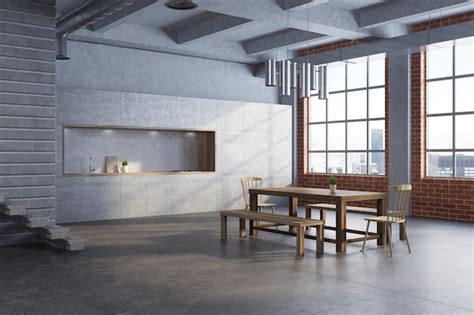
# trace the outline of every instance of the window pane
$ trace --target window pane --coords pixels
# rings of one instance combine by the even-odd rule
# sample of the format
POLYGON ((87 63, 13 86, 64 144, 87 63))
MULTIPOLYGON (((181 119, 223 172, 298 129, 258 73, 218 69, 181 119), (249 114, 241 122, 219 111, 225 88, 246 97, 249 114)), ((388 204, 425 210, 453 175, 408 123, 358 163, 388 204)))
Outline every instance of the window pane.
POLYGON ((369 172, 367 172, 371 175, 384 175, 385 173, 385 164, 384 155, 386 155, 382 152, 372 152, 374 153, 369 153, 369 172))
POLYGON ((384 119, 379 121, 370 121, 369 124, 369 150, 384 150, 385 148, 385 142, 384 144, 385 138, 385 123, 384 119))
POLYGON ((347 167, 348 167, 347 173, 352 174, 367 174, 367 153, 365 152, 358 152, 356 153, 348 153, 347 157, 348 161, 347 167))
POLYGON ((430 149, 452 149, 453 145, 452 140, 452 124, 453 124, 451 116, 445 116, 441 117, 428 117, 427 120, 428 139, 427 148, 430 149))
POLYGON ((453 59, 453 51, 452 47, 447 47, 449 48, 435 49, 431 50, 427 52, 427 56, 428 62, 427 71, 428 79, 452 76, 453 72, 452 57, 453 59))
POLYGON ((455 46, 455 69, 456 75, 470 74, 474 73, 474 44, 469 44, 465 45, 455 46))
POLYGON ((379 60, 369 61, 369 86, 374 86, 385 85, 385 59, 381 59, 379 60))
POLYGON ((367 63, 365 62, 358 62, 360 63, 351 64, 353 63, 348 63, 347 78, 347 88, 349 89, 353 89, 358 88, 367 87, 367 63))
POLYGON ((474 149, 474 115, 459 115, 455 117, 456 139, 456 149, 474 149))
POLYGON ((327 88, 329 92, 345 90, 345 66, 341 64, 342 65, 332 66, 328 67, 327 71, 327 88))
POLYGON ((470 111, 474 111, 474 77, 469 77, 465 78, 455 79, 455 100, 456 104, 455 108, 456 112, 470 111))
POLYGON ((427 175, 437 177, 449 177, 453 175, 453 156, 451 152, 428 152, 427 157, 427 175))
POLYGON ((367 117, 367 90, 351 92, 347 92, 347 103, 348 101, 347 111, 348 119, 363 119, 367 117))
POLYGON ((370 89, 369 92, 369 118, 384 118, 385 116, 385 88, 379 88, 377 89, 370 89))
POLYGON ((309 150, 326 150, 326 125, 324 124, 319 124, 317 125, 310 125, 309 128, 309 150))
POLYGON ((345 173, 345 153, 328 153, 328 173, 345 173))
POLYGON ((453 93, 452 80, 441 80, 443 81, 427 82, 427 94, 428 110, 428 114, 445 113, 449 113, 453 111, 453 93))
POLYGON ((361 122, 347 122, 347 132, 348 150, 367 150, 367 121, 361 122))
POLYGON ((310 122, 322 122, 326 121, 326 100, 319 100, 317 96, 315 97, 311 97, 310 99, 309 114, 309 118, 310 122))
POLYGON ((333 124, 328 124, 328 149, 331 150, 344 150, 345 148, 345 123, 331 123, 333 124))
POLYGON ((335 94, 330 94, 328 100, 328 120, 331 121, 341 120, 345 120, 345 93, 339 93, 335 94))
POLYGON ((314 173, 326 173, 326 153, 310 153, 309 158, 309 172, 314 173))
POLYGON ((472 152, 462 152, 456 153, 456 176, 459 177, 469 177, 473 178, 474 176, 474 151, 472 152))

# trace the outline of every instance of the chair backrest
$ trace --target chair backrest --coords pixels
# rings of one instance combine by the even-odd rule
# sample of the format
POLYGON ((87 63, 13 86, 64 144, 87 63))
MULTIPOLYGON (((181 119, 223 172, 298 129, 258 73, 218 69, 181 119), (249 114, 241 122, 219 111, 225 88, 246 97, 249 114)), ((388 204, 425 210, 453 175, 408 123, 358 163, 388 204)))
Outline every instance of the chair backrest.
POLYGON ((399 219, 403 219, 406 217, 411 201, 412 185, 408 184, 403 184, 391 187, 390 186, 388 201, 387 215, 391 220, 399 219))
POLYGON ((249 189, 255 189, 262 188, 262 178, 258 177, 247 176, 249 177, 245 177, 241 178, 241 184, 246 208, 250 208, 250 202, 249 189))

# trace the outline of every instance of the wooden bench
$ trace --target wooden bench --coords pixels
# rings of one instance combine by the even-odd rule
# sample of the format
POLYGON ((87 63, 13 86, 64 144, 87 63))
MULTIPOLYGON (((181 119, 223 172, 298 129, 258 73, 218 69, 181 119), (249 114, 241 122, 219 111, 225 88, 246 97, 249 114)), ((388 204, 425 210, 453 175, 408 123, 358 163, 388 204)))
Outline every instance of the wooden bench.
POLYGON ((227 240, 227 217, 236 217, 240 219, 240 237, 246 237, 245 228, 245 220, 248 219, 250 223, 250 231, 253 232, 254 228, 254 221, 261 221, 281 225, 289 225, 295 227, 297 232, 297 256, 304 256, 304 247, 305 229, 308 227, 315 227, 317 231, 316 235, 317 253, 322 254, 324 249, 323 228, 324 230, 323 221, 289 216, 243 210, 229 210, 220 212, 221 218, 221 240, 227 240))

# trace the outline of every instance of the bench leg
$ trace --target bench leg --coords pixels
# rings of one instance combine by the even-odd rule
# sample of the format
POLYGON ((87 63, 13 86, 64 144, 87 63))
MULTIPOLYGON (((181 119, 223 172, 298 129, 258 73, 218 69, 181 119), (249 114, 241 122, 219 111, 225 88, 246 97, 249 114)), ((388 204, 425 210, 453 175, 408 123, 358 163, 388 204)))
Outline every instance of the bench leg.
POLYGON ((303 227, 298 227, 297 230, 297 256, 301 257, 304 256, 304 242, 305 228, 303 227))
POLYGON ((324 250, 324 225, 321 225, 317 226, 317 235, 316 246, 317 254, 323 254, 324 250))
POLYGON ((221 215, 221 240, 226 240, 227 238, 227 216, 221 215))
POLYGON ((246 233, 245 229, 246 227, 246 223, 245 219, 241 218, 240 217, 239 222, 240 236, 241 238, 245 238, 246 237, 246 233))

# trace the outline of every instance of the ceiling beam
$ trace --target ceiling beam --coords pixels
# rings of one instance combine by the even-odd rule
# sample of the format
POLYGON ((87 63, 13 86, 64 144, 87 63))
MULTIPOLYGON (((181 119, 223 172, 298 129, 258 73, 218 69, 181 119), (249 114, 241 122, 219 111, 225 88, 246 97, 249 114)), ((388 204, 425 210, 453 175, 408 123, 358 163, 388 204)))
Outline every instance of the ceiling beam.
MULTIPOLYGON (((307 10, 297 10, 290 13, 290 27, 296 29, 305 30, 312 32, 341 38, 356 39, 363 37, 371 36, 370 31, 359 28, 355 15, 351 11, 332 6, 326 4, 322 4, 307 10)), ((284 11, 276 1, 265 1, 245 0, 233 1, 199 0, 199 7, 204 10, 212 12, 240 17, 260 22, 287 27, 288 12, 284 11)))
POLYGON ((181 29, 176 32, 175 39, 176 43, 181 44, 186 43, 205 37, 234 28, 241 25, 251 22, 251 20, 245 18, 220 14, 219 16, 206 20, 196 24, 190 25, 181 29))
POLYGON ((106 31, 118 25, 120 20, 153 4, 158 2, 156 0, 137 0, 131 5, 126 5, 123 9, 116 11, 112 14, 106 16, 102 19, 95 22, 95 23, 88 26, 88 29, 92 31, 106 31))
POLYGON ((329 2, 329 0, 279 0, 279 4, 282 9, 286 11, 296 9, 305 9, 310 7, 315 6, 329 2))
MULTIPOLYGON (((302 57, 293 58, 292 62, 309 62, 315 65, 320 65, 325 64, 378 54, 385 53, 388 55, 407 55, 426 50, 427 46, 436 43, 456 40, 474 36, 474 21, 467 22, 408 34, 401 36, 388 39, 377 39, 357 45, 302 57)), ((260 77, 265 77, 265 68, 263 63, 256 66, 255 76, 260 77)))
POLYGON ((360 11, 358 14, 358 23, 360 27, 367 28, 375 27, 384 24, 396 22, 406 18, 427 15, 431 13, 436 13, 443 9, 460 7, 470 3, 474 3, 474 0, 402 0, 394 2, 388 2, 385 6, 380 6, 365 10, 360 11))
POLYGON ((320 38, 325 37, 325 35, 294 29, 289 29, 274 33, 263 36, 255 39, 252 39, 243 43, 245 49, 248 55, 253 55, 271 51, 280 49, 286 46, 303 43, 307 41, 314 40, 320 38))

